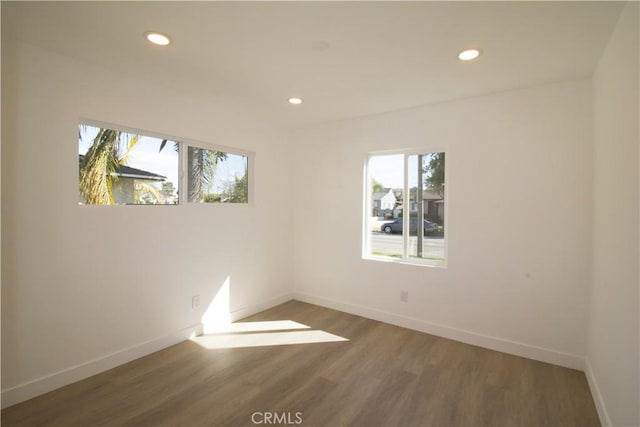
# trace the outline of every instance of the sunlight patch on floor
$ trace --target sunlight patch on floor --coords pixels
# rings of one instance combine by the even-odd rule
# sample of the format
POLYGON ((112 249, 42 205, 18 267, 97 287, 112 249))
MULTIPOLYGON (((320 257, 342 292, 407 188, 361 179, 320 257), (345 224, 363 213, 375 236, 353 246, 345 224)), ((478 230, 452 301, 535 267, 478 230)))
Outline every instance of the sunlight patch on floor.
POLYGON ((249 333, 237 333, 221 334, 203 335, 192 338, 191 340, 205 348, 210 349, 253 347, 284 345, 336 342, 350 341, 343 337, 319 330, 293 330, 291 331, 249 333))
POLYGON ((253 321, 241 322, 232 322, 230 298, 231 294, 231 277, 228 275, 217 291, 214 297, 201 318, 203 335, 190 337, 190 340, 207 349, 217 349, 251 347, 336 342, 350 341, 348 339, 320 330, 312 330, 310 326, 290 320, 253 321))
POLYGON ((279 320, 277 321, 266 321, 244 322, 237 322, 224 325, 219 325, 217 329, 215 329, 215 333, 237 333, 252 332, 275 331, 305 329, 310 329, 310 327, 306 325, 290 320, 279 320))

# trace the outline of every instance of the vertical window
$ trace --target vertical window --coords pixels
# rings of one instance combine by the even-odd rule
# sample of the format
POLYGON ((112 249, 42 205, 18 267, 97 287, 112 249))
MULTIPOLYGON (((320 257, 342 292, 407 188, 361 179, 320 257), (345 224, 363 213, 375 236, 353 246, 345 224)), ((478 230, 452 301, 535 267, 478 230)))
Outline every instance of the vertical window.
POLYGON ((444 266, 446 259, 445 218, 445 152, 400 152, 388 154, 373 154, 369 156, 367 167, 367 178, 365 223, 364 256, 369 259, 388 260, 400 260, 411 263, 444 266))
POLYGON ((188 198, 189 202, 204 203, 226 203, 245 204, 249 203, 249 171, 248 156, 192 146, 189 146, 187 152, 187 178, 188 198))
POLYGON ((122 204, 139 205, 143 204, 172 205, 178 204, 179 142, 102 127, 96 127, 88 125, 79 125, 79 204, 107 205, 122 204))

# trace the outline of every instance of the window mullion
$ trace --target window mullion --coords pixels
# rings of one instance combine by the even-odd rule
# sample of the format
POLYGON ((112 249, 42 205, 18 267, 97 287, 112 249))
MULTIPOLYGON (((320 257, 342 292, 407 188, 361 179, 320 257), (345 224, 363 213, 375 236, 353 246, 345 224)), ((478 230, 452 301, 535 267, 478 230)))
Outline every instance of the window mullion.
POLYGON ((367 256, 372 253, 371 224, 371 220, 372 216, 371 212, 372 200, 372 189, 370 169, 371 155, 367 155, 364 176, 365 183, 364 187, 366 192, 364 199, 364 207, 363 211, 365 216, 363 234, 363 245, 364 251, 363 256, 367 256))
POLYGON ((178 183, 177 185, 178 189, 178 193, 180 196, 178 200, 178 204, 183 205, 185 204, 184 196, 185 194, 185 179, 184 175, 186 170, 185 165, 185 160, 184 151, 186 148, 186 144, 181 141, 177 141, 178 145, 179 170, 178 175, 178 183))
POLYGON ((404 182, 403 193, 403 208, 402 212, 403 218, 403 230, 402 234, 403 242, 402 240, 403 251, 402 258, 407 261, 408 257, 409 236, 410 216, 410 205, 409 182, 408 170, 409 162, 409 157, 407 153, 404 153, 404 157, 403 178, 404 182), (407 212, 409 212, 409 217, 407 217, 407 212))

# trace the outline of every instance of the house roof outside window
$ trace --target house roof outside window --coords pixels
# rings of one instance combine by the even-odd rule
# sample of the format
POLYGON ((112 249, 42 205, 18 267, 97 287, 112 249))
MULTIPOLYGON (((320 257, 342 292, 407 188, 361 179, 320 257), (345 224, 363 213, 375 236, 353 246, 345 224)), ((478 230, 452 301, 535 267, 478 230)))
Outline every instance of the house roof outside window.
MULTIPOLYGON (((125 178, 131 178, 140 180, 161 181, 166 181, 167 177, 147 171, 139 169, 124 165, 121 165, 116 168, 115 176, 125 178)), ((83 155, 79 155, 79 160, 81 165, 83 164, 85 156, 83 155)))

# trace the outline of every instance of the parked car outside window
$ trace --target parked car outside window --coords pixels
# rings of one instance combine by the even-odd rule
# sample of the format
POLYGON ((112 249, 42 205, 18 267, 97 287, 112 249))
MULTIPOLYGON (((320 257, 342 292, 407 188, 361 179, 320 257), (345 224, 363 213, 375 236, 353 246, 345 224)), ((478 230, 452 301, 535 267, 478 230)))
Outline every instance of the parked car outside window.
MULTIPOLYGON (((402 234, 403 230, 403 218, 399 218, 394 221, 382 224, 381 231, 387 233, 387 234, 398 233, 402 234)), ((424 219, 424 234, 426 235, 431 234, 438 231, 438 225, 435 223, 424 219)), ((417 219, 412 218, 410 222, 410 234, 417 234, 417 219)))

